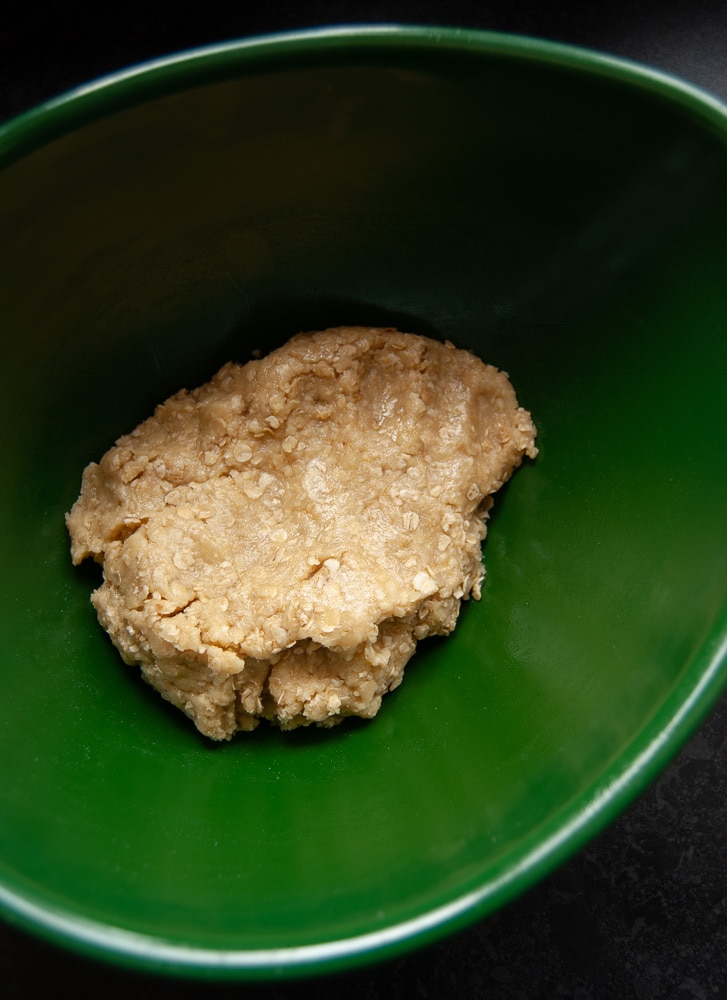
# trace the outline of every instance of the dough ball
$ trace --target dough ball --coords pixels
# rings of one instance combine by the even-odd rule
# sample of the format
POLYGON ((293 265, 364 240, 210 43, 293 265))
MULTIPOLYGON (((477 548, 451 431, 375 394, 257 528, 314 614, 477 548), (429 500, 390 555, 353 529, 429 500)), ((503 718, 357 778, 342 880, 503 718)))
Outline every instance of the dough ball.
POLYGON ((228 363, 205 386, 175 394, 84 472, 80 496, 67 517, 74 564, 92 556, 103 566, 104 584, 91 596, 100 620, 127 664, 138 664, 144 677, 212 739, 225 739, 266 719, 285 729, 311 724, 329 726, 348 716, 374 717, 385 693, 397 686, 419 639, 453 630, 463 599, 479 597, 484 571, 480 552, 492 497, 526 456, 536 457, 535 429, 529 413, 520 407, 507 376, 468 352, 439 341, 390 329, 343 327, 298 335, 268 356, 244 365, 228 363))

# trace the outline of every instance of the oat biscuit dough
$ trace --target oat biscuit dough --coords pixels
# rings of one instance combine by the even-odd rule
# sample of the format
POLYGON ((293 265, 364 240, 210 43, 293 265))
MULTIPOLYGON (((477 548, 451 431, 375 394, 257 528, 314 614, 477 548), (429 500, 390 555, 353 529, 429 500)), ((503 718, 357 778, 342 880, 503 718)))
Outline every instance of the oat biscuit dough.
POLYGON ((267 719, 285 729, 311 724, 331 725, 346 716, 374 717, 384 694, 397 686, 419 639, 452 631, 463 599, 479 597, 484 574, 480 548, 493 495, 526 456, 536 457, 535 430, 529 413, 520 407, 506 375, 452 345, 390 329, 343 327, 298 335, 262 360, 225 365, 209 382, 193 391, 182 390, 84 471, 81 494, 67 517, 74 564, 91 556, 103 565, 104 582, 91 596, 99 618, 126 662, 139 664, 146 680, 189 716, 203 734, 220 741, 267 719))

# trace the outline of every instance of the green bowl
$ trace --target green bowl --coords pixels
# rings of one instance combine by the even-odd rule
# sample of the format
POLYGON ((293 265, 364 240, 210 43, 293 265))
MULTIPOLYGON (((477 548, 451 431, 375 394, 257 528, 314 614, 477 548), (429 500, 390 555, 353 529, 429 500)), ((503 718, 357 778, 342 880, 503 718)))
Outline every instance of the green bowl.
POLYGON ((64 945, 134 966, 207 977, 269 977, 351 966, 412 948, 490 913, 549 871, 599 830, 652 779, 716 699, 725 680, 727 553, 727 112, 714 99, 654 72, 587 52, 514 37, 427 28, 356 28, 263 38, 176 56, 93 84, 13 121, 0 132, 1 498, 0 906, 8 919, 64 945), (173 391, 205 381, 222 362, 280 344, 299 329, 357 323, 387 325, 453 340, 507 371, 538 426, 541 452, 498 497, 484 554, 488 573, 481 602, 467 605, 453 637, 424 644, 374 722, 352 721, 333 731, 257 732, 214 746, 123 665, 96 621, 89 599, 97 574, 72 568, 63 515, 78 494, 81 471, 173 391))

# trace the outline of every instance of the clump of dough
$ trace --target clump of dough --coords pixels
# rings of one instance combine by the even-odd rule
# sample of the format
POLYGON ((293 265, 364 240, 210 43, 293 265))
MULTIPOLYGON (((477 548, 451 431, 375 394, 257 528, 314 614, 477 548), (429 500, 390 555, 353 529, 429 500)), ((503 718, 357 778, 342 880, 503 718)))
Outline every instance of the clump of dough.
POLYGON ((144 678, 190 717, 202 733, 219 741, 268 719, 286 730, 313 723, 328 726, 347 716, 374 717, 384 694, 397 686, 419 639, 453 630, 463 598, 478 598, 484 573, 480 549, 492 496, 526 456, 536 457, 535 430, 529 413, 520 407, 506 375, 453 345, 390 329, 345 327, 298 335, 262 360, 226 365, 207 383, 191 392, 182 389, 84 471, 81 494, 67 517, 75 565, 91 556, 103 565, 104 581, 91 597, 99 618, 126 662, 139 664, 144 678))

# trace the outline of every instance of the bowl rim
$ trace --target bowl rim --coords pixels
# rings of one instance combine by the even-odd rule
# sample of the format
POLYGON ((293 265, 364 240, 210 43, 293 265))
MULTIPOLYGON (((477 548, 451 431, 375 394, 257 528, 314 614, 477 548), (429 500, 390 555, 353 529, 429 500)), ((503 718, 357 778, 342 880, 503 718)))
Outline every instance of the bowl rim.
POLYGON ((196 76, 209 83, 214 73, 225 76, 243 66, 268 65, 295 55, 351 55, 387 49, 422 49, 434 45, 440 51, 503 56, 583 71, 636 86, 666 98, 673 105, 681 106, 723 137, 727 123, 727 103, 709 91, 668 72, 629 59, 588 48, 526 35, 469 28, 401 23, 360 24, 356 23, 269 33, 229 40, 175 52, 129 66, 74 87, 0 124, 0 170, 42 144, 82 124, 144 99, 194 84, 196 76))
MULTIPOLYGON (((199 978, 228 979, 279 979, 351 968, 404 953, 470 925, 515 898, 565 861, 602 830, 651 783, 715 705, 727 683, 727 607, 707 639, 657 711, 625 751, 605 769, 598 783, 567 803, 548 823, 529 832, 514 863, 510 859, 495 878, 415 917, 379 930, 309 945, 237 950, 188 946, 98 922, 0 884, 0 916, 41 937, 91 957, 110 960, 131 968, 199 978)), ((266 34, 199 47, 141 63, 97 79, 43 103, 0 126, 0 170, 68 131, 142 101, 259 66, 272 68, 293 58, 332 55, 340 57, 430 48, 558 66, 615 81, 661 97, 673 107, 678 106, 727 145, 727 105, 712 94, 669 73, 619 57, 584 48, 527 36, 465 28, 403 24, 355 24, 266 34)))

